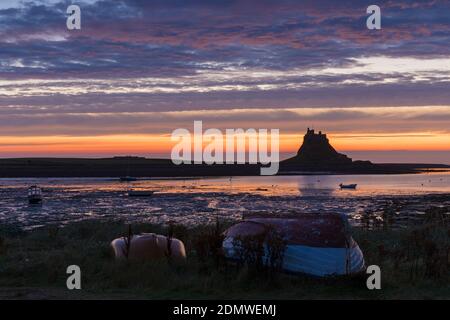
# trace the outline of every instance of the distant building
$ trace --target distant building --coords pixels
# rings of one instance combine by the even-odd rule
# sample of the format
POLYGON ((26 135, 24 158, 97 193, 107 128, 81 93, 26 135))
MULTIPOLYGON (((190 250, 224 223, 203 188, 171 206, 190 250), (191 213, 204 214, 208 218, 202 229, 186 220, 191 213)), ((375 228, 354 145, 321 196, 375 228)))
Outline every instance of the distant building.
POLYGON ((126 159, 124 160, 130 159, 128 160, 137 159, 146 159, 145 157, 137 156, 114 156, 113 159, 126 159))

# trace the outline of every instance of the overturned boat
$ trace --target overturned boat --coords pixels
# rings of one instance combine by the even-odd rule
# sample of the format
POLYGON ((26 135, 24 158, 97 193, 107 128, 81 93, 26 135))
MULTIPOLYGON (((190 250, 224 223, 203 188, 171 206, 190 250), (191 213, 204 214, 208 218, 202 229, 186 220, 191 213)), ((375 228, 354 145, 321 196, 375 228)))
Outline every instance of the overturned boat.
POLYGON ((123 237, 115 239, 111 243, 116 259, 153 260, 170 257, 176 260, 184 260, 186 257, 186 253, 184 243, 178 239, 152 233, 142 233, 144 234, 135 235, 127 237, 123 237))
MULTIPOLYGON (((350 235, 350 229, 346 217, 338 214, 324 213, 312 214, 292 214, 273 217, 267 216, 250 216, 225 231, 225 238, 223 244, 224 253, 227 258, 235 260, 240 258, 238 252, 241 241, 235 241, 248 237, 253 237, 265 234, 268 229, 274 229, 286 243, 281 269, 288 272, 306 274, 320 277, 355 274, 364 270, 365 265, 363 254, 358 245, 350 235)), ((265 241, 264 246, 264 255, 267 256, 270 249, 265 241)))

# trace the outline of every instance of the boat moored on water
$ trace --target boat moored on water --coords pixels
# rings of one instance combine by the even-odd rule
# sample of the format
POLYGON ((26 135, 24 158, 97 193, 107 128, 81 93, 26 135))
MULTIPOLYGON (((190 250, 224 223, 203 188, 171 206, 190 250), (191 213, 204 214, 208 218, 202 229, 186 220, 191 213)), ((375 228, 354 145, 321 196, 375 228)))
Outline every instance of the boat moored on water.
POLYGON ((38 204, 42 203, 42 192, 41 188, 35 185, 28 187, 28 202, 31 204, 38 204))
POLYGON ((154 191, 150 190, 141 190, 129 189, 127 193, 128 196, 131 197, 149 197, 153 195, 154 193, 154 191))
POLYGON ((339 184, 339 187, 342 189, 356 189, 357 185, 358 184, 341 184, 343 183, 339 184))
POLYGON ((129 176, 122 176, 124 177, 120 177, 120 181, 122 182, 126 182, 137 181, 137 178, 129 176))

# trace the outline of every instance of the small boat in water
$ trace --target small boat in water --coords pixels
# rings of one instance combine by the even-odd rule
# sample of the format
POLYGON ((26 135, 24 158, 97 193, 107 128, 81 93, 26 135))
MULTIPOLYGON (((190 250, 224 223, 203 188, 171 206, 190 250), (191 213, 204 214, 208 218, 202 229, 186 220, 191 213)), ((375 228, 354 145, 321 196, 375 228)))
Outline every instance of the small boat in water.
POLYGON ((153 195, 154 193, 154 191, 148 190, 137 190, 130 189, 127 193, 129 197, 148 197, 153 195))
POLYGON ((341 184, 343 183, 339 184, 339 187, 342 189, 356 189, 357 185, 358 184, 341 184))
POLYGON ((35 185, 28 187, 28 200, 30 204, 38 204, 42 203, 42 189, 35 185))
POLYGON ((126 182, 137 181, 137 178, 129 176, 122 176, 124 177, 120 177, 120 181, 122 182, 126 182))
POLYGON ((348 222, 345 216, 331 213, 300 213, 296 214, 271 216, 258 215, 246 218, 241 222, 236 224, 225 231, 224 236, 223 248, 226 257, 231 260, 241 260, 242 246, 246 244, 245 238, 251 239, 260 236, 264 238, 264 254, 263 261, 270 263, 270 252, 274 249, 269 246, 271 237, 267 235, 267 230, 275 230, 281 237, 286 244, 282 261, 281 269, 287 272, 305 274, 322 277, 338 275, 348 275, 363 272, 365 265, 363 254, 358 245, 351 236, 348 222))

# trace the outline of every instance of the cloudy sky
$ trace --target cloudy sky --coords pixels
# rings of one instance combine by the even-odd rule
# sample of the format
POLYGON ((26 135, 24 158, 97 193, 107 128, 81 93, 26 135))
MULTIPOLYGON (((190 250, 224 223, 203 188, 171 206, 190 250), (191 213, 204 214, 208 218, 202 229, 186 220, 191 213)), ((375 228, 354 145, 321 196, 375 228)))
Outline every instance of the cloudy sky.
POLYGON ((28 1, 0 0, 0 157, 49 156, 102 156, 132 154, 150 156, 167 156, 171 148, 170 134, 176 128, 191 128, 194 120, 203 120, 205 128, 279 128, 281 135, 281 147, 284 154, 295 153, 308 126, 327 132, 336 148, 357 158, 381 161, 426 161, 450 163, 450 0, 419 1, 251 0, 191 0, 90 0, 76 1, 42 0, 28 1), (81 6, 82 29, 70 31, 66 28, 66 9, 72 3, 81 6), (382 30, 366 29, 366 6, 375 3, 381 7, 382 30))

